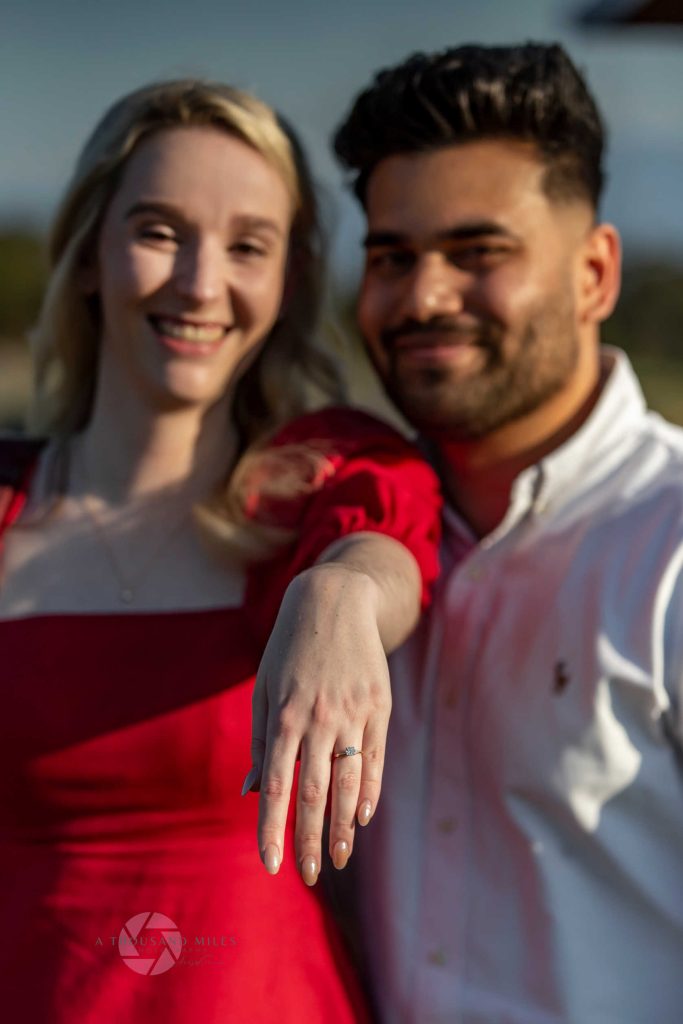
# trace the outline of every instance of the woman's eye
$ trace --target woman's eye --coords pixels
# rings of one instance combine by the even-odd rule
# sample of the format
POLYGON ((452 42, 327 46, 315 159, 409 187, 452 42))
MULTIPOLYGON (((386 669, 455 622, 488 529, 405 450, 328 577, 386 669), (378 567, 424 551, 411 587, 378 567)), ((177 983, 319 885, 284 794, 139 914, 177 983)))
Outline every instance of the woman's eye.
POLYGON ((175 245, 178 240, 177 233, 171 228, 162 226, 153 225, 149 226, 144 226, 138 229, 138 237, 143 240, 155 243, 170 244, 175 245))
POLYGON ((248 258, 259 258, 267 255, 267 248, 263 243, 250 240, 243 240, 233 244, 230 248, 230 251, 238 256, 248 258))

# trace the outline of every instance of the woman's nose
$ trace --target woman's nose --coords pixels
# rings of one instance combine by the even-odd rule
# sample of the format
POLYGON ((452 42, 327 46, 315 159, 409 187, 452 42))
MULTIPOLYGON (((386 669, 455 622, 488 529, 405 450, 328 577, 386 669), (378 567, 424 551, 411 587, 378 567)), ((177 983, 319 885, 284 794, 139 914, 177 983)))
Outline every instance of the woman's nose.
POLYGON ((198 305, 215 301, 226 287, 224 253, 216 251, 215 247, 207 243, 198 243, 186 248, 179 256, 175 271, 175 283, 178 293, 198 305))

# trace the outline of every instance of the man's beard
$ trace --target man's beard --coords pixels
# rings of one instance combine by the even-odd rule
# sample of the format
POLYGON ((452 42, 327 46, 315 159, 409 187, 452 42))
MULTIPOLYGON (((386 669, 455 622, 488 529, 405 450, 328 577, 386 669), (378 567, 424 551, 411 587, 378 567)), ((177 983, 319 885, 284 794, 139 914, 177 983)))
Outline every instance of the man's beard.
MULTIPOLYGON (((482 368, 462 375, 448 365, 420 366, 409 369, 401 365, 400 351, 392 346, 392 340, 400 334, 400 330, 388 332, 385 341, 389 358, 389 368, 383 375, 384 388, 392 401, 408 420, 426 435, 445 435, 453 441, 476 440, 536 410, 561 390, 577 366, 579 349, 573 312, 565 307, 564 311, 556 308, 551 314, 540 314, 527 323, 511 351, 503 328, 494 322, 480 323, 476 332, 466 331, 465 343, 479 346, 485 361, 482 368)), ((411 336, 424 331, 427 344, 430 325, 410 327, 411 336)), ((444 322, 435 322, 430 331, 443 334, 444 322)), ((455 328, 452 333, 456 337, 460 332, 455 328)))

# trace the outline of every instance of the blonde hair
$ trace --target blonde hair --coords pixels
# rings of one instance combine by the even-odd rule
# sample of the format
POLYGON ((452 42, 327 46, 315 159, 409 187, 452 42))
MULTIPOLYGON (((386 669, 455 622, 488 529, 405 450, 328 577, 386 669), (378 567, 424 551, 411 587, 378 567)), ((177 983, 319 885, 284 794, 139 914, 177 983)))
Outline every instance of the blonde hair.
POLYGON ((31 334, 34 368, 34 396, 28 419, 31 431, 56 437, 65 451, 68 438, 88 425, 95 394, 99 359, 100 319, 98 297, 88 296, 81 285, 82 269, 93 258, 102 221, 132 153, 142 140, 157 132, 182 127, 214 127, 246 142, 277 170, 291 195, 293 215, 288 254, 289 281, 286 307, 266 339, 259 356, 236 385, 232 418, 238 433, 238 462, 223 490, 197 509, 200 522, 232 553, 252 558, 263 557, 293 537, 294 531, 269 522, 256 523, 248 513, 255 478, 260 480, 263 494, 288 490, 293 498, 316 488, 325 474, 326 455, 314 446, 286 446, 276 455, 264 453, 264 444, 278 426, 309 408, 313 396, 339 401, 345 399, 341 378, 331 357, 316 346, 313 336, 319 313, 323 276, 322 239, 314 187, 303 151, 292 129, 265 103, 229 85, 190 79, 154 83, 126 95, 108 110, 86 143, 55 218, 49 240, 50 275, 38 323, 31 334), (273 472, 262 473, 260 459, 265 459, 273 472))
POLYGON ((110 108, 87 141, 57 213, 49 240, 50 276, 39 320, 31 336, 34 361, 34 397, 28 423, 34 432, 67 437, 85 427, 91 414, 98 368, 100 324, 97 298, 86 295, 80 281, 83 266, 94 252, 105 211, 120 182, 128 160, 140 141, 156 132, 176 127, 212 126, 236 136, 260 153, 280 174, 291 195, 294 214, 290 238, 289 268, 292 280, 286 308, 269 335, 258 358, 235 387, 234 420, 240 439, 240 452, 263 439, 271 430, 307 408, 307 386, 312 384, 329 397, 342 398, 343 390, 334 363, 312 340, 318 316, 322 283, 322 242, 313 185, 303 152, 292 130, 265 103, 229 85, 193 80, 157 82, 128 94, 110 108))

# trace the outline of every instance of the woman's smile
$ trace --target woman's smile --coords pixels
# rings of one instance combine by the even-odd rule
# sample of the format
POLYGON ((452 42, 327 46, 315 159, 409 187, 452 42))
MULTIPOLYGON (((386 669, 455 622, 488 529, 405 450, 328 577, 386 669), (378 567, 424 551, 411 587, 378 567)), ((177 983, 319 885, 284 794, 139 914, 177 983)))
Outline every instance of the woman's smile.
POLYGON ((176 354, 193 357, 209 356, 217 352, 229 334, 230 327, 217 323, 188 320, 183 318, 158 315, 150 315, 147 319, 162 345, 176 354))
MULTIPOLYGON (((95 286, 102 314, 102 357, 99 388, 125 389, 128 402, 136 393, 150 412, 178 403, 200 413, 231 394, 235 384, 259 352, 278 316, 282 297, 292 209, 291 197, 280 175, 261 154, 236 137, 209 126, 162 130, 142 142, 133 154, 105 216, 99 240, 95 286)), ((119 393, 108 397, 115 405, 124 399, 119 393)))

